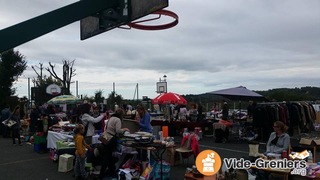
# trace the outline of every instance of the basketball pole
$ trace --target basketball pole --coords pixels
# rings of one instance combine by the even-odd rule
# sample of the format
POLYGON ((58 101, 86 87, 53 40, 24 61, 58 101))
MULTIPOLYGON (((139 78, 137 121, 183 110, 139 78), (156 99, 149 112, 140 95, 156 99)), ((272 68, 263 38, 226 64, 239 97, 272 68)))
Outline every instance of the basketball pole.
POLYGON ((1 30, 0 31, 0 37, 1 41, 6 43, 0 43, 0 53, 13 48, 27 42, 60 28, 89 16, 103 10, 110 8, 116 8, 119 4, 119 0, 82 0, 55 10, 36 17, 28 20, 6 28, 1 30))
POLYGON ((76 97, 79 98, 78 93, 78 81, 76 81, 76 97))

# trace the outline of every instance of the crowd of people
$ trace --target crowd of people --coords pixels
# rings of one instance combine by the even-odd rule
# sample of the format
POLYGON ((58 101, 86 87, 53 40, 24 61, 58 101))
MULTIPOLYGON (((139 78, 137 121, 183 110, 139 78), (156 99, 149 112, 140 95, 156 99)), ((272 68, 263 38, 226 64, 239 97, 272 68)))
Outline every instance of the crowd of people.
MULTIPOLYGON (((74 130, 75 153, 76 159, 74 169, 76 179, 86 179, 89 173, 85 171, 85 160, 87 156, 87 151, 91 152, 96 157, 100 159, 101 166, 99 179, 103 179, 106 177, 115 177, 117 176, 115 164, 116 164, 116 160, 111 156, 117 145, 117 137, 131 130, 127 128, 122 128, 122 122, 124 117, 127 113, 128 109, 124 109, 119 106, 112 111, 100 112, 98 107, 94 103, 92 104, 85 103, 78 106, 73 112, 77 112, 76 117, 74 113, 66 116, 70 121, 70 123, 75 123, 76 127, 74 130), (102 132, 99 140, 103 143, 97 149, 92 148, 92 138, 98 131, 102 132)), ((28 114, 29 120, 29 134, 31 135, 38 132, 42 132, 46 133, 50 127, 63 119, 55 115, 61 111, 50 104, 49 106, 45 107, 32 106, 32 108, 28 114)), ((275 121, 273 125, 274 132, 272 132, 266 145, 265 155, 272 153, 280 154, 284 151, 288 151, 290 143, 290 136, 286 133, 288 128, 282 121, 275 121)), ((1 121, 9 119, 14 120, 16 123, 9 128, 2 123, 0 131, 3 137, 10 137, 11 135, 13 145, 14 144, 22 145, 23 140, 20 138, 21 116, 20 106, 16 106, 11 113, 9 105, 1 111, 1 121)), ((131 105, 130 110, 136 109, 136 123, 140 126, 140 131, 152 133, 153 129, 151 123, 150 115, 147 109, 141 104, 137 105, 134 109, 131 105)), ((186 106, 180 105, 179 107, 179 111, 176 111, 179 117, 188 117, 193 121, 198 121, 199 106, 193 105, 187 110, 186 106)), ((142 160, 146 160, 147 151, 140 151, 138 157, 142 160)), ((224 111, 228 108, 227 103, 224 103, 222 109, 223 117, 227 116, 224 111)), ((214 112, 217 107, 213 107, 214 112)))
POLYGON ((166 119, 168 119, 184 121, 188 120, 192 122, 201 121, 205 119, 205 118, 203 115, 203 108, 201 104, 190 103, 188 106, 183 104, 179 104, 161 105, 156 104, 154 107, 156 113, 164 112, 164 115, 166 119))
MULTIPOLYGON (((60 121, 69 121, 69 123, 76 124, 74 131, 75 153, 76 158, 74 172, 77 179, 85 179, 89 176, 85 169, 85 160, 87 156, 87 150, 101 160, 93 162, 101 164, 100 175, 100 179, 107 177, 116 177, 115 161, 111 154, 117 146, 116 138, 125 132, 130 132, 130 129, 126 128, 122 128, 122 121, 127 111, 135 109, 131 105, 124 109, 118 106, 113 110, 107 110, 103 112, 100 112, 99 108, 94 102, 93 104, 85 103, 77 106, 68 114, 61 116, 61 109, 52 105, 42 106, 35 106, 34 104, 28 114, 28 118, 24 118, 29 122, 28 133, 31 136, 37 133, 41 133, 45 135, 50 129, 60 121), (96 149, 96 154, 93 150, 92 146, 92 136, 96 135, 99 131, 101 135, 99 139, 103 144, 96 149)), ((14 144, 22 145, 24 140, 20 138, 21 126, 20 122, 25 120, 21 115, 20 107, 16 106, 12 112, 9 106, 8 106, 1 111, 1 122, 11 118, 16 122, 13 126, 9 127, 2 123, 1 124, 1 133, 3 137, 11 137, 14 144)), ((152 127, 150 123, 150 115, 142 103, 135 107, 136 110, 135 117, 137 125, 140 127, 140 131, 152 133, 152 127)), ((145 160, 147 152, 139 152, 139 157, 145 160)))

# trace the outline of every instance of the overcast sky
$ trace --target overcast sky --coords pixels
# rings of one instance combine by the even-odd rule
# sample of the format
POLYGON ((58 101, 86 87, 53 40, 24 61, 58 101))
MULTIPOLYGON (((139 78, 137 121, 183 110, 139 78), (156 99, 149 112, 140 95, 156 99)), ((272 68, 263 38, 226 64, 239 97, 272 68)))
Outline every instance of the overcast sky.
MULTIPOLYGON (((234 87, 242 85, 251 90, 265 90, 285 87, 289 88, 309 86, 320 86, 320 0, 228 0, 171 0, 167 9, 176 13, 179 17, 179 24, 171 29, 156 31, 152 31, 115 29, 83 41, 80 40, 80 23, 76 22, 17 47, 15 49, 25 56, 29 66, 16 84, 18 96, 28 96, 27 79, 36 76, 30 65, 38 65, 40 61, 47 67, 49 61, 60 67, 64 59, 75 60, 76 76, 72 79, 79 82, 79 94, 91 96, 98 90, 103 90, 105 97, 112 91, 114 81, 116 86, 116 92, 127 99, 133 99, 136 85, 139 84, 139 97, 147 96, 153 99, 156 95, 156 82, 166 74, 169 91, 184 94, 200 94, 211 91, 234 87)), ((73 0, 52 0, 48 1, 38 0, 0 0, 0 29, 5 28, 74 2, 73 0)), ((76 94, 76 87, 72 85, 71 93, 76 94)), ((57 69, 57 73, 61 76, 62 72, 57 69)), ((166 16, 165 20, 172 20, 166 16)))

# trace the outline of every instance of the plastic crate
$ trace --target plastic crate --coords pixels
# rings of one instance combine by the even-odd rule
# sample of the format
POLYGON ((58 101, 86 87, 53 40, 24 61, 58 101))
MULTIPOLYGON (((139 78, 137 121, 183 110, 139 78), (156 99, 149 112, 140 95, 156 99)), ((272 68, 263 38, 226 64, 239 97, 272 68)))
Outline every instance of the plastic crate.
POLYGON ((34 144, 34 151, 36 152, 40 152, 41 150, 41 145, 39 144, 34 144))
POLYGON ((34 144, 40 144, 48 142, 47 141, 47 137, 45 136, 38 136, 34 135, 34 144))
POLYGON ((73 166, 74 156, 69 154, 62 154, 64 155, 60 155, 59 158, 59 164, 58 171, 61 172, 67 172, 72 170, 73 168, 73 166))

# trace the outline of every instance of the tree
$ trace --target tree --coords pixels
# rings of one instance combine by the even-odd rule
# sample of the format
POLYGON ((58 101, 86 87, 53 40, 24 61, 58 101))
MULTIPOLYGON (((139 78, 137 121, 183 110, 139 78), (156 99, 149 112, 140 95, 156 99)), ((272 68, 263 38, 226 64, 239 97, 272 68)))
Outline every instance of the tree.
POLYGON ((57 80, 62 83, 62 88, 66 88, 68 92, 67 92, 69 95, 70 91, 70 87, 72 76, 73 78, 76 74, 75 73, 76 69, 73 69, 73 67, 75 60, 70 61, 68 60, 63 60, 63 69, 62 78, 59 77, 56 73, 54 67, 55 69, 55 65, 54 65, 50 62, 49 61, 50 68, 45 68, 50 74, 51 76, 57 80))
POLYGON ((94 101, 98 103, 103 103, 104 98, 105 99, 102 95, 103 94, 103 90, 99 89, 101 90, 97 90, 95 93, 94 101))
POLYGON ((52 84, 56 84, 62 87, 62 83, 59 81, 55 79, 51 76, 47 77, 46 75, 43 75, 43 63, 39 63, 39 66, 34 65, 32 66, 31 66, 35 73, 36 73, 37 77, 32 79, 32 81, 34 85, 34 87, 45 88, 49 85, 52 84), (37 70, 38 68, 39 72, 37 70))
POLYGON ((109 94, 107 102, 108 106, 112 109, 116 102, 118 105, 122 104, 123 98, 122 96, 115 93, 115 91, 113 91, 109 94))
POLYGON ((13 51, 15 50, 11 49, 0 54, 0 105, 2 105, 5 103, 5 99, 6 99, 12 95, 14 95, 16 91, 16 89, 12 87, 15 81, 17 81, 19 77, 23 74, 24 71, 27 67, 27 63, 24 56, 18 51, 13 51))

